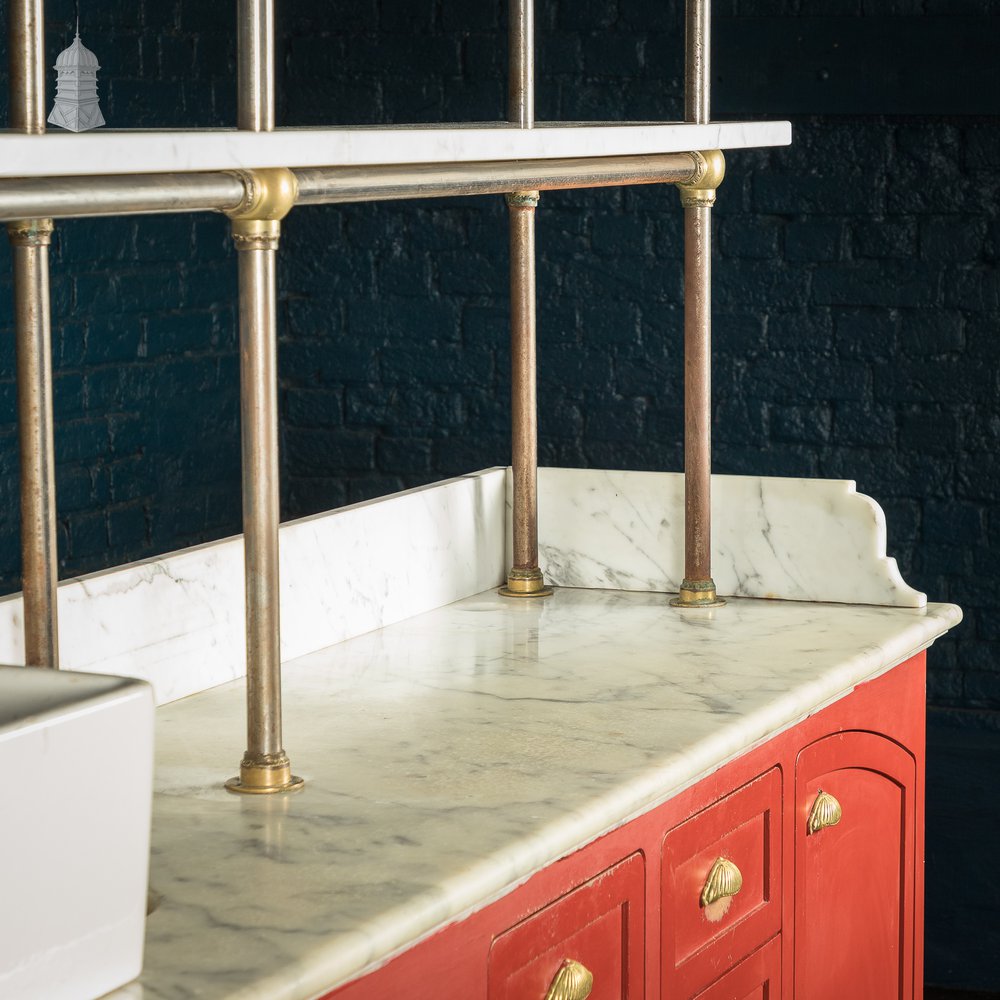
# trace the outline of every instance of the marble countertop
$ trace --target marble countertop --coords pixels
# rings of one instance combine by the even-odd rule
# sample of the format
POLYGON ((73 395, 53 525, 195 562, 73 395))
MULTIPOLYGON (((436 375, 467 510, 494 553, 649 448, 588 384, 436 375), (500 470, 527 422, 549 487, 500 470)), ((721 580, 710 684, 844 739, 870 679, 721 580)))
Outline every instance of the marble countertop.
POLYGON ((545 865, 681 790, 714 768, 930 644, 962 617, 952 605, 898 608, 734 599, 722 610, 678 613, 660 593, 560 589, 547 601, 505 601, 492 590, 288 662, 284 672, 285 745, 306 789, 285 797, 235 797, 221 783, 235 772, 244 743, 243 682, 229 683, 159 708, 151 878, 156 907, 148 919, 145 965, 141 980, 113 994, 117 998, 264 1000, 314 997, 425 936, 444 923, 495 899, 545 865))

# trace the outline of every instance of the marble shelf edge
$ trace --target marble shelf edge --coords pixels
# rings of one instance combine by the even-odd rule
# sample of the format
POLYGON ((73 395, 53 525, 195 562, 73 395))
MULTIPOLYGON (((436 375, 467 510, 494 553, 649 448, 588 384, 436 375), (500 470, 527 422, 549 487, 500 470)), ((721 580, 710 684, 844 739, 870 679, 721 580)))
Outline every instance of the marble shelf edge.
MULTIPOLYGON (((287 523, 282 526, 282 658, 291 659, 497 586, 504 576, 506 469, 492 469, 287 523)), ((160 705, 243 676, 242 545, 237 536, 60 583, 60 625, 65 668, 131 676, 152 682, 160 705)), ((714 500, 716 580, 723 595, 923 608, 927 599, 904 583, 893 560, 885 556, 885 521, 880 508, 845 481, 716 476, 714 500)), ((559 586, 673 592, 680 580, 683 482, 681 474, 543 468, 539 472, 541 559, 548 578, 559 586)), ((16 594, 0 599, 0 662, 23 663, 21 598, 16 594)))
POLYGON ((734 149, 789 145, 792 129, 788 121, 751 122, 720 122, 701 125, 678 123, 540 123, 532 130, 515 129, 504 123, 463 125, 348 128, 284 128, 258 133, 219 129, 169 130, 105 130, 77 133, 50 132, 36 136, 0 131, 0 178, 184 172, 281 167, 359 166, 569 158, 579 156, 641 155, 707 149, 734 149))

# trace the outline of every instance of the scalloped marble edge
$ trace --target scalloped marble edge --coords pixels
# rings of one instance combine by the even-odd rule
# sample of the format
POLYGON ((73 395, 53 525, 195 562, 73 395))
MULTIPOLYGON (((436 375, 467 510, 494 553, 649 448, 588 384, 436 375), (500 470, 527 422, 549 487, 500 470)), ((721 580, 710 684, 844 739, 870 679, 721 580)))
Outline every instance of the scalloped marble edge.
MULTIPOLYGON (((886 555, 887 536, 884 512, 872 498, 857 492, 854 481, 718 475, 712 477, 712 569, 719 595, 918 608, 926 606, 926 596, 905 583, 894 558, 886 555)), ((540 468, 538 473, 539 561, 548 583, 558 586, 677 592, 683 577, 684 500, 683 475, 676 473, 540 468)), ((509 526, 512 483, 508 474, 507 518, 509 526)))
MULTIPOLYGON (((291 659, 496 586, 504 578, 502 526, 505 470, 491 469, 289 522, 280 528, 282 660, 291 659)), ((151 682, 159 705, 245 675, 242 536, 236 536, 62 582, 59 587, 61 665, 64 669, 135 677, 151 682)), ((0 662, 23 663, 23 607, 20 593, 0 599, 0 662)))

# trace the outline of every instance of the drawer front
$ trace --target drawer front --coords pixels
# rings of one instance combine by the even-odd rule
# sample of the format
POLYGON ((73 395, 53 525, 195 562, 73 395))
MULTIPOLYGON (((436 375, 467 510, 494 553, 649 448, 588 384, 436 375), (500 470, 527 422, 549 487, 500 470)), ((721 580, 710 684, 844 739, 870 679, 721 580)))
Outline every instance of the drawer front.
POLYGON ((781 953, 779 936, 741 962, 710 987, 698 995, 696 1000, 781 1000, 781 953))
POLYGON ((687 999, 776 934, 780 928, 781 896, 781 771, 776 767, 668 832, 663 841, 662 914, 664 995, 687 999), (707 887, 711 879, 715 892, 707 887))
POLYGON ((488 1000, 545 1000, 553 983, 567 959, 580 964, 594 977, 590 1000, 644 1000, 645 921, 644 916, 644 859, 636 853, 496 937, 490 950, 488 973, 488 1000))

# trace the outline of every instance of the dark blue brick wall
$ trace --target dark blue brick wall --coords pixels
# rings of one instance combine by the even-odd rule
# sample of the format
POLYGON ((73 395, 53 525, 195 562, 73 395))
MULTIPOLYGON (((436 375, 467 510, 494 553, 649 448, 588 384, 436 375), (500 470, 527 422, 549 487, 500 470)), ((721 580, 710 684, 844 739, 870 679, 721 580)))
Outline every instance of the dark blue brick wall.
MULTIPOLYGON (((1000 535, 997 358, 1000 145, 996 117, 969 117, 954 82, 954 114, 918 116, 883 80, 876 100, 839 83, 837 66, 818 103, 854 100, 858 113, 794 118, 796 143, 790 149, 734 153, 716 213, 715 455, 718 471, 851 477, 884 504, 903 575, 935 597, 962 602, 968 620, 932 659, 931 698, 937 704, 1000 709, 1000 630, 993 623, 1000 573, 989 551, 1000 535), (911 113, 881 114, 879 104, 911 113)), ((495 199, 301 209, 289 219, 280 270, 285 515, 294 516, 508 459, 506 212, 495 199)), ((62 569, 66 576, 239 530, 239 501, 234 264, 222 218, 204 216, 60 223, 51 253, 62 569)), ((547 464, 674 469, 681 467, 681 243, 676 194, 668 188, 546 194, 538 215, 540 459, 547 464)), ((504 112, 504 5, 498 2, 373 0, 361 3, 279 5, 279 118, 287 124, 499 119, 504 112)), ((107 121, 123 126, 228 124, 235 115, 232 4, 121 2, 86 8, 82 32, 102 60, 101 93, 107 121)), ((681 112, 680 4, 549 2, 539 4, 539 117, 672 118, 681 112)), ((895 13, 911 37, 990 12, 986 0, 951 10, 919 0, 890 10, 850 3, 842 18, 814 18, 805 0, 717 2, 717 44, 734 60, 730 39, 751 28, 759 39, 805 37, 780 60, 749 71, 749 55, 718 74, 716 114, 741 113, 758 91, 777 104, 754 109, 772 117, 784 113, 780 91, 818 72, 810 52, 837 25, 895 13)), ((18 576, 15 411, 8 250, 0 240, 0 409, 4 502, 0 507, 0 584, 12 590, 18 576)), ((49 57, 71 38, 75 4, 48 3, 49 57)), ((962 72, 941 72, 944 94, 962 72)))
MULTIPOLYGON (((716 213, 715 456, 719 472, 852 478, 887 509, 891 550, 910 583, 964 607, 967 619, 931 656, 930 698, 949 727, 975 716, 979 731, 996 732, 1000 709, 1000 458, 1000 271, 1000 65, 988 52, 1000 21, 990 0, 716 0, 716 117, 793 117, 796 143, 788 150, 733 152, 716 213)), ((297 210, 288 221, 280 267, 284 515, 289 518, 509 459, 506 210, 496 198, 297 210)), ((66 577, 240 530, 235 268, 224 219, 201 216, 59 223, 51 255, 61 570, 66 577)), ((545 194, 538 214, 540 459, 547 464, 650 469, 681 468, 681 215, 672 189, 545 194)), ((504 115, 505 4, 497 0, 297 0, 279 5, 279 122, 292 125, 494 120, 504 115)), ((187 0, 109 0, 82 6, 82 37, 102 58, 101 99, 111 127, 230 125, 235 117, 234 4, 187 0)), ((671 119, 681 114, 682 38, 679 0, 538 0, 539 118, 671 119)), ((0 238, 0 589, 17 589, 19 575, 17 469, 9 252, 0 238)), ((929 870, 930 979, 995 988, 987 963, 947 935, 957 897, 944 865, 929 870)), ((48 60, 71 39, 75 3, 48 2, 48 60)), ((929 789, 930 825, 950 814, 944 783, 929 789)))

